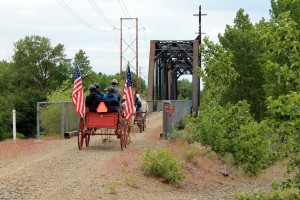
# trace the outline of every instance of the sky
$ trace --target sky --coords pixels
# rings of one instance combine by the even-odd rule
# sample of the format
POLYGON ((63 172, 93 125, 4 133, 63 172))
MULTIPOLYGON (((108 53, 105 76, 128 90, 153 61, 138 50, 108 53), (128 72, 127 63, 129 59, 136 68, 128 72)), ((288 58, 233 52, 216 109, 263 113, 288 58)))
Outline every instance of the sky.
MULTIPOLYGON (((26 36, 37 35, 49 38, 53 47, 60 43, 64 45, 67 58, 74 58, 75 54, 81 49, 86 52, 92 68, 96 73, 100 72, 109 75, 115 74, 120 71, 120 18, 138 18, 138 58, 139 68, 141 77, 147 80, 148 74, 150 40, 193 40, 197 37, 199 17, 192 14, 199 14, 199 6, 201 6, 201 12, 207 16, 202 16, 201 24, 203 37, 207 37, 214 42, 218 42, 217 36, 219 33, 223 34, 227 24, 232 25, 237 12, 242 7, 248 15, 252 23, 256 23, 263 18, 269 20, 270 0, 182 0, 0 0, 0 60, 12 61, 12 57, 14 53, 14 43, 26 36)), ((122 30, 122 36, 124 41, 129 44, 134 42, 136 32, 135 25, 135 20, 123 20, 122 30)), ((125 69, 126 64, 126 60, 133 60, 133 67, 135 67, 135 53, 129 47, 124 53, 123 64, 122 68, 125 69)), ((129 46, 123 43, 123 51, 129 46)), ((131 46, 135 51, 135 45, 131 46)))

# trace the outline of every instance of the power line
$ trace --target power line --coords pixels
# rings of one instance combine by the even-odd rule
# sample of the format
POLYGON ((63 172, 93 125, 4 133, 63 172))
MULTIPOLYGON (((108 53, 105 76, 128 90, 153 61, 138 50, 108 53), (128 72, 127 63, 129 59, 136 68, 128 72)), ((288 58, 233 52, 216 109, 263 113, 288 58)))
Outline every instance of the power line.
POLYGON ((94 8, 98 14, 107 24, 113 28, 115 28, 114 26, 108 19, 101 10, 95 2, 94 0, 89 0, 90 3, 94 8))
MULTIPOLYGON (((123 7, 122 5, 120 2, 120 0, 118 0, 118 3, 122 11, 126 18, 132 18, 128 15, 130 14, 127 15, 128 11, 127 10, 125 5, 123 1, 121 2, 123 2, 123 7), (126 13, 123 8, 124 5, 125 8, 127 12, 127 13, 126 13)), ((132 25, 133 27, 134 25, 135 24, 131 23, 131 26, 126 25, 128 24, 123 24, 129 29, 130 29, 132 25)))
POLYGON ((120 2, 120 0, 118 0, 119 6, 120 6, 122 11, 126 18, 127 16, 129 18, 125 12, 120 2))
POLYGON ((74 11, 62 0, 57 0, 58 3, 68 12, 77 20, 81 23, 87 27, 92 29, 96 31, 103 32, 109 32, 112 30, 101 30, 97 28, 96 28, 88 23, 84 20, 74 11))
POLYGON ((121 0, 127 14, 129 18, 131 18, 126 7, 126 5, 125 5, 123 0, 121 0))

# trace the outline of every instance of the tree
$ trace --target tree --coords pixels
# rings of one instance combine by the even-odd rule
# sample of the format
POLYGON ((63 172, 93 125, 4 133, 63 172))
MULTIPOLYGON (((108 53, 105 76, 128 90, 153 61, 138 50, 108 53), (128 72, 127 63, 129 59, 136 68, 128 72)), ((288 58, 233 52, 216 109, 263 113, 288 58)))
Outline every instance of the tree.
POLYGON ((178 87, 178 100, 191 100, 192 94, 192 83, 187 79, 181 79, 183 80, 179 80, 177 81, 178 87))
POLYGON ((277 97, 283 94, 287 94, 291 91, 299 91, 300 87, 300 61, 299 54, 300 44, 299 40, 300 36, 300 31, 296 28, 297 24, 291 19, 289 13, 288 12, 284 13, 281 13, 278 18, 278 22, 274 23, 265 33, 263 39, 264 44, 266 51, 264 55, 264 59, 268 61, 264 63, 264 74, 266 81, 264 86, 266 93, 270 96, 277 97))
POLYGON ((6 133, 11 133, 12 127, 11 128, 12 116, 12 111, 13 107, 12 102, 14 98, 11 94, 11 90, 12 92, 13 90, 11 83, 11 70, 13 63, 9 63, 5 61, 1 61, 0 64, 0 89, 1 93, 0 98, 0 122, 1 120, 0 129, 0 140, 5 139, 6 139, 6 133))
POLYGON ((296 0, 271 0, 271 7, 272 9, 270 11, 271 18, 276 21, 280 20, 279 19, 279 16, 280 14, 288 11, 290 14, 291 19, 293 19, 297 24, 297 29, 300 30, 300 1, 296 0))
POLYGON ((26 36, 25 38, 18 41, 14 44, 15 50, 13 57, 15 64, 16 70, 18 70, 18 79, 22 82, 20 86, 25 87, 37 88, 40 92, 46 93, 54 89, 59 85, 66 79, 68 78, 69 64, 69 60, 65 58, 64 47, 62 44, 59 44, 54 47, 52 47, 49 39, 44 37, 33 35, 35 36, 26 36))
POLYGON ((13 56, 14 63, 11 70, 11 81, 13 89, 11 94, 14 98, 12 101, 13 107, 18 111, 17 126, 17 130, 27 136, 33 136, 35 132, 36 116, 36 102, 46 100, 47 93, 57 88, 65 80, 69 77, 70 60, 65 58, 64 47, 61 43, 53 47, 52 47, 49 39, 39 36, 27 36, 23 39, 21 39, 14 44, 15 48, 15 52, 13 56))
POLYGON ((225 50, 230 52, 233 56, 232 61, 232 65, 235 69, 239 76, 234 82, 233 81, 225 94, 224 93, 223 100, 223 104, 230 102, 235 103, 242 100, 246 100, 251 106, 251 112, 259 122, 264 116, 265 108, 264 102, 266 99, 263 88, 264 81, 261 66, 260 60, 261 54, 261 47, 259 37, 255 28, 251 23, 248 14, 244 14, 244 10, 240 9, 237 13, 236 17, 234 20, 234 24, 232 27, 227 24, 225 32, 223 36, 219 34, 219 39, 221 44, 225 50))

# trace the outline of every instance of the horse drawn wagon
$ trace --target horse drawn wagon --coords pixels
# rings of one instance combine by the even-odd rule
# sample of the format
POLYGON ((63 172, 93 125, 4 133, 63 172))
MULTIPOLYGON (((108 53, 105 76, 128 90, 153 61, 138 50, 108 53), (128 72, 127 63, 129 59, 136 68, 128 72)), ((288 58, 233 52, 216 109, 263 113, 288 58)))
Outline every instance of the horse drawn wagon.
MULTIPOLYGON (((102 110, 95 112, 86 112, 85 116, 80 119, 79 125, 78 142, 78 147, 80 151, 83 147, 84 141, 87 148, 90 142, 91 136, 100 135, 116 135, 120 140, 121 151, 122 150, 127 147, 128 143, 129 132, 129 128, 128 121, 125 119, 122 108, 118 108, 115 112, 107 112, 107 110, 102 110), (109 132, 107 131, 96 131, 100 129, 109 129, 114 130, 109 132)), ((115 101, 101 101, 99 106, 104 106, 107 108, 111 106, 115 106, 119 107, 119 102, 115 101)))
POLYGON ((137 125, 140 131, 141 134, 143 130, 144 131, 146 127, 147 117, 149 117, 149 108, 147 102, 145 100, 141 100, 141 110, 139 112, 135 112, 134 117, 134 125, 137 125))

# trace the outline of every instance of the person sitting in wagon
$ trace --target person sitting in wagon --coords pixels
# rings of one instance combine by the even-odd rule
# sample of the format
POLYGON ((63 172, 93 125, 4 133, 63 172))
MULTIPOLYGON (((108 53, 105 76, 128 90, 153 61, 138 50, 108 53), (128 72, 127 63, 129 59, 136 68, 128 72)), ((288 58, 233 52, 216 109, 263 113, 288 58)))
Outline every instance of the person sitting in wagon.
POLYGON ((86 99, 85 104, 88 109, 89 112, 96 112, 96 110, 101 100, 101 98, 96 92, 96 87, 93 85, 89 86, 89 88, 90 94, 86 96, 86 99))
POLYGON ((97 83, 92 84, 96 87, 96 94, 98 94, 103 100, 104 95, 103 92, 100 91, 100 85, 97 83))
POLYGON ((115 89, 111 86, 107 88, 107 94, 104 96, 103 101, 107 102, 106 104, 108 108, 108 112, 118 112, 119 108, 119 100, 117 96, 113 94, 115 89))
POLYGON ((141 111, 142 105, 142 101, 141 103, 140 95, 138 94, 136 94, 135 104, 136 110, 136 112, 141 112, 142 110, 141 111))

